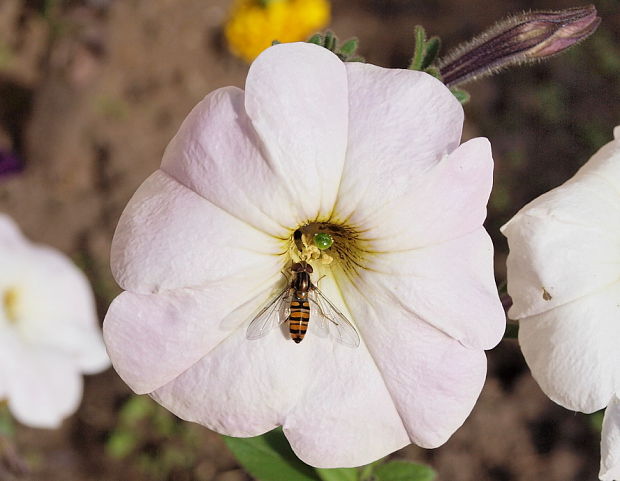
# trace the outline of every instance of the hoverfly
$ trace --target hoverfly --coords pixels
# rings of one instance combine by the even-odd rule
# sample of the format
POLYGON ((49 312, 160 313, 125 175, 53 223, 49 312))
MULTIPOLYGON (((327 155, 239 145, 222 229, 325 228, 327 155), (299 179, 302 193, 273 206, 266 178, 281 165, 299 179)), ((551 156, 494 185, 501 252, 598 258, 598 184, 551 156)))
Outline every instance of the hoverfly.
POLYGON ((311 281, 310 275, 313 271, 312 267, 306 262, 293 263, 291 269, 292 279, 289 285, 285 288, 262 308, 249 324, 247 331, 247 339, 254 340, 263 337, 274 328, 279 326, 288 321, 290 337, 295 343, 299 343, 304 339, 311 316, 316 319, 313 323, 313 331, 322 337, 331 334, 339 342, 350 347, 358 347, 360 342, 359 335, 351 323, 322 293, 311 281))

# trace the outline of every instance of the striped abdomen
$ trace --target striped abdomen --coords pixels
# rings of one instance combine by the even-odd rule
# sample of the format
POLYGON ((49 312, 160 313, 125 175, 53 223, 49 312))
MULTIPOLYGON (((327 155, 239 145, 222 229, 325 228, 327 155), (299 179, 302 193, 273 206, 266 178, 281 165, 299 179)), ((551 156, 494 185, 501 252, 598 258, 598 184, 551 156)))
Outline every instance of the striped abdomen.
POLYGON ((296 343, 300 343, 303 339, 306 333, 310 316, 310 307, 307 298, 300 298, 295 294, 291 301, 289 320, 289 329, 292 340, 296 343))

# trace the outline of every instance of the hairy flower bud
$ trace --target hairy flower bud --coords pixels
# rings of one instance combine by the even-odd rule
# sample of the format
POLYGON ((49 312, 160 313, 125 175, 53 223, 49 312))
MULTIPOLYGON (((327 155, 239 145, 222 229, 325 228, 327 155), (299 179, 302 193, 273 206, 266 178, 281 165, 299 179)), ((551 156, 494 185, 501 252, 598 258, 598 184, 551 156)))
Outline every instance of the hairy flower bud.
POLYGON ((439 67, 444 83, 450 87, 493 73, 502 68, 546 58, 561 52, 585 39, 596 30, 601 21, 594 6, 589 5, 557 11, 541 11, 526 13, 505 19, 469 42, 459 46, 439 62, 439 67))

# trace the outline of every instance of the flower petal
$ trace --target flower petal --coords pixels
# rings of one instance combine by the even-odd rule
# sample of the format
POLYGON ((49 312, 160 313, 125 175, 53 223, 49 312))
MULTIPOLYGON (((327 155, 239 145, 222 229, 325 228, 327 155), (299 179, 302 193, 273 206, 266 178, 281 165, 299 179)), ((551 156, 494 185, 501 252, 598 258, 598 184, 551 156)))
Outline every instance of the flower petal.
POLYGON ((115 368, 123 380, 138 394, 148 393, 164 385, 189 368, 222 342, 259 307, 260 303, 256 296, 266 279, 260 279, 259 285, 247 279, 239 279, 236 283, 234 280, 201 290, 187 289, 148 295, 124 292, 114 300, 109 309, 104 322, 104 339, 115 368), (224 323, 227 316, 233 316, 232 322, 224 323))
POLYGON ((37 245, 22 241, 22 247, 0 261, 0 291, 7 288, 15 289, 19 299, 19 321, 16 327, 27 343, 38 346, 45 346, 62 352, 71 357, 81 372, 94 373, 103 370, 110 365, 100 333, 93 294, 86 277, 66 256, 52 248, 37 245))
POLYGON ((620 153, 612 163, 607 155, 614 152, 614 142, 603 149, 567 183, 543 195, 524 207, 501 230, 508 239, 510 250, 507 262, 508 274, 508 291, 514 302, 509 314, 512 319, 519 319, 542 313, 591 293, 620 279, 620 190, 612 181, 620 172, 616 164, 620 164, 620 153))
POLYGON ((36 344, 41 346, 45 346, 63 353, 69 357, 81 373, 88 374, 98 373, 110 366, 110 360, 101 336, 99 326, 68 322, 55 324, 47 320, 48 322, 38 324, 41 328, 36 344))
POLYGON ((409 443, 408 438, 392 402, 365 348, 351 349, 334 343, 332 339, 315 337, 310 332, 298 346, 277 331, 258 341, 247 341, 244 330, 240 329, 209 355, 169 384, 152 393, 153 398, 183 419, 200 423, 220 433, 240 437, 255 436, 281 425, 297 455, 304 461, 316 466, 331 467, 362 465, 377 459, 409 443))
POLYGON ((361 466, 377 460, 407 445, 411 442, 384 382, 367 349, 361 346, 352 353, 344 346, 329 346, 335 342, 330 339, 321 339, 316 342, 324 344, 316 353, 314 360, 305 373, 307 378, 302 398, 286 418, 284 425, 284 432, 297 456, 306 463, 316 467, 329 468, 361 466))
POLYGON ((519 342, 526 361, 542 390, 555 402, 569 409, 590 413, 605 407, 614 393, 620 391, 620 352, 617 348, 620 343, 620 325, 618 321, 620 310, 618 303, 620 296, 620 283, 616 283, 595 293, 537 315, 520 320, 519 342))
POLYGON ((620 126, 614 127, 614 140, 610 142, 597 151, 593 157, 579 170, 575 177, 591 174, 598 175, 611 184, 618 190, 620 190, 620 126))
POLYGON ((393 198, 386 204, 371 212, 355 211, 350 220, 364 232, 360 242, 371 251, 395 251, 424 247, 460 237, 481 227, 486 216, 486 205, 491 191, 493 174, 493 163, 489 141, 484 138, 475 138, 463 144, 425 173, 419 175, 420 185, 412 182, 410 191, 399 197, 393 198))
POLYGON ((426 175, 444 156, 456 149, 460 138, 463 120, 463 109, 446 87, 436 79, 424 73, 408 70, 386 69, 364 63, 347 63, 347 71, 349 86, 349 142, 346 161, 334 216, 339 221, 365 216, 424 185, 426 175))
POLYGON ((295 405, 303 389, 303 379, 300 373, 304 366, 310 366, 314 351, 306 341, 298 345, 285 338, 285 334, 279 330, 275 330, 263 338, 253 341, 246 339, 245 328, 239 328, 191 368, 151 394, 154 399, 175 414, 185 420, 199 423, 215 431, 232 436, 245 437, 259 435, 283 423, 286 413, 295 405))
POLYGON ((278 255, 283 248, 278 240, 252 227, 199 196, 161 171, 156 171, 142 185, 134 195, 122 215, 113 240, 111 258, 112 271, 116 280, 123 289, 141 293, 151 293, 159 290, 201 286, 228 278, 247 274, 259 279, 265 279, 280 271, 282 259, 278 255))
POLYGON ((4 249, 10 246, 12 248, 19 247, 28 242, 24 238, 18 226, 8 215, 0 213, 0 245, 4 249))
POLYGON ((292 198, 306 216, 303 220, 326 217, 332 212, 339 186, 347 147, 348 118, 347 77, 343 61, 323 47, 307 43, 290 43, 276 45, 264 51, 251 65, 246 82, 245 108, 262 143, 263 152, 270 167, 288 187, 292 198))
POLYGON ((247 223, 274 236, 288 236, 288 227, 297 225, 304 216, 287 187, 288 179, 284 178, 267 163, 262 154, 263 147, 245 110, 245 93, 236 87, 225 87, 212 92, 193 109, 167 147, 162 162, 162 170, 210 202, 247 223))
MULTIPOLYGON (((410 439, 380 372, 367 348, 363 343, 355 349, 336 344, 333 338, 318 338, 314 335, 313 322, 320 322, 316 317, 310 321, 308 334, 303 342, 311 342, 316 351, 311 362, 303 372, 305 386, 300 400, 287 416, 284 425, 284 432, 296 454, 305 462, 313 466, 326 468, 359 466, 375 461, 411 443, 410 439)), ((346 313, 346 307, 342 305, 340 294, 331 275, 321 278, 321 290, 328 299, 346 313)))
POLYGON ((412 441, 422 447, 433 448, 443 444, 464 421, 471 411, 482 388, 486 372, 486 358, 482 350, 468 348, 404 309, 395 302, 378 302, 375 291, 362 292, 351 283, 341 278, 339 283, 348 306, 378 367, 412 441))
POLYGON ((475 232, 451 241, 420 249, 368 255, 366 269, 361 269, 359 288, 372 293, 375 305, 396 305, 410 315, 423 320, 469 347, 481 349, 493 348, 501 339, 505 329, 505 314, 497 293, 493 271, 493 245, 487 233, 482 227, 475 232))
POLYGON ((614 395, 605 412, 603 423, 601 443, 601 467, 599 477, 602 481, 612 481, 620 479, 620 400, 617 395, 614 395))
POLYGON ((20 342, 12 342, 10 347, 4 332, 0 358, 6 378, 6 390, 10 411, 18 421, 32 427, 53 429, 59 427, 63 419, 77 410, 82 394, 82 378, 73 360, 56 350, 24 344, 20 342))
POLYGON ((379 372, 364 345, 354 349, 335 343, 334 339, 314 335, 312 320, 303 343, 294 344, 285 330, 275 330, 262 339, 251 341, 245 338, 245 324, 199 362, 167 385, 151 394, 154 398, 181 418, 199 423, 224 434, 241 437, 258 435, 279 425, 284 425, 284 431, 297 455, 304 461, 316 466, 328 467, 351 466, 369 463, 409 443, 409 439, 379 372))

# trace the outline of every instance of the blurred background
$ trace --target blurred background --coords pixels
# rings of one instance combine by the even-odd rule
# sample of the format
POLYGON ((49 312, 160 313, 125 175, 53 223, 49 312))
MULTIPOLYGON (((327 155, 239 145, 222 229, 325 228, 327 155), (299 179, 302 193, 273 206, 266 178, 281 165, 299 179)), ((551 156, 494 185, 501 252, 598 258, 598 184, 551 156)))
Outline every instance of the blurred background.
MULTIPOLYGON (((108 268, 110 242, 120 213, 137 187, 159 164, 164 148, 190 109, 211 90, 230 84, 243 87, 248 64, 230 54, 222 30, 233 4, 227 0, 0 0, 0 153, 0 211, 10 214, 32 240, 53 245, 68 254, 88 275, 94 287, 101 319, 118 291, 108 268)), ((620 8, 617 0, 595 1, 603 20, 600 29, 585 43, 542 64, 510 70, 466 86, 473 99, 465 107, 464 139, 482 135, 492 140, 496 169, 487 225, 496 245, 496 273, 498 284, 505 279, 506 243, 497 229, 527 202, 568 179, 600 146, 612 139, 612 128, 620 122, 620 8)), ((16 426, 14 443, 32 471, 19 479, 54 481, 191 481, 249 481, 218 436, 199 426, 181 422, 145 397, 135 397, 112 370, 86 378, 83 405, 58 431, 48 431, 16 426)), ((514 340, 505 340, 489 354, 489 375, 481 398, 465 425, 441 448, 430 451, 411 446, 393 456, 428 463, 438 471, 440 481, 584 481, 597 480, 601 416, 568 412, 549 401, 534 382, 514 340)), ((413 26, 421 24, 444 41, 443 53, 509 14, 531 9, 559 9, 577 5, 568 0, 333 0, 330 27, 342 40, 355 35, 361 39, 359 53, 372 63, 387 67, 406 67, 413 50, 413 26)), ((1 481, 17 479, 0 470, 1 481)))

